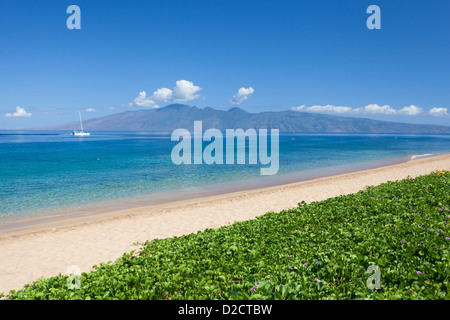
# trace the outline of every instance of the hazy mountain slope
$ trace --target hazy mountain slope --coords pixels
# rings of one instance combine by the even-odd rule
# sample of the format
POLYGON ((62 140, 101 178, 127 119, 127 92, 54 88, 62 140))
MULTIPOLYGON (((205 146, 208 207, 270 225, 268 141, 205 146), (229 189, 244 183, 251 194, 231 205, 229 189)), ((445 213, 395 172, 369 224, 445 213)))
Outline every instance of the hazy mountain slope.
MULTIPOLYGON (((238 108, 233 108, 227 111, 210 108, 201 109, 181 104, 174 104, 163 108, 148 110, 128 111, 123 113, 87 120, 82 123, 86 131, 172 131, 178 128, 193 129, 194 121, 202 121, 204 130, 210 128, 216 128, 221 130, 242 128, 243 129, 253 128, 258 129, 278 129, 282 132, 335 132, 358 133, 417 133, 450 134, 450 127, 446 126, 409 124, 367 119, 289 111, 250 113, 238 108)), ((63 130, 72 130, 79 127, 79 122, 43 128, 40 129, 63 130)))

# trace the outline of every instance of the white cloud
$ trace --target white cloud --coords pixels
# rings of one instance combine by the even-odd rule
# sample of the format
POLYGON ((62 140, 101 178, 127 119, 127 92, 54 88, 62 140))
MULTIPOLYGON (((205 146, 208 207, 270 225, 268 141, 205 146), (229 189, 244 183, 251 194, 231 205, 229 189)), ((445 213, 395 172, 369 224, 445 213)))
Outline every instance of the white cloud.
POLYGON ((356 113, 369 114, 378 114, 391 115, 396 114, 396 110, 389 106, 388 105, 380 106, 376 104, 370 104, 361 109, 361 108, 354 109, 358 112, 356 113))
POLYGON ((19 106, 16 107, 16 112, 14 113, 6 113, 5 116, 8 117, 31 117, 32 114, 31 113, 27 113, 25 109, 19 106))
POLYGON ((361 108, 353 108, 345 106, 341 106, 325 105, 324 106, 318 105, 314 105, 309 107, 302 105, 297 107, 293 107, 292 110, 299 111, 303 111, 321 113, 327 113, 350 114, 385 114, 389 115, 392 114, 396 114, 396 110, 387 105, 381 106, 375 104, 371 104, 361 108))
POLYGON ((397 113, 401 115, 407 115, 414 116, 422 113, 423 112, 422 108, 418 107, 414 105, 409 105, 411 106, 406 106, 398 111, 397 113))
POLYGON ((94 108, 88 108, 87 107, 86 112, 96 112, 96 109, 94 108))
POLYGON ((434 107, 427 113, 431 116, 440 117, 445 117, 450 116, 450 115, 447 108, 440 108, 434 107))
POLYGON ((173 91, 167 88, 160 88, 154 92, 152 98, 156 101, 162 101, 167 102, 171 99, 173 92, 173 91))
POLYGON ((243 87, 238 90, 238 93, 231 98, 230 103, 234 105, 239 105, 244 101, 248 99, 250 95, 254 93, 254 89, 252 87, 246 88, 243 87))
POLYGON ((292 110, 299 111, 315 112, 320 113, 338 113, 342 114, 349 113, 354 113, 352 108, 343 106, 337 106, 327 105, 325 106, 315 105, 308 107, 304 105, 302 105, 297 107, 293 107, 292 110))
POLYGON ((361 108, 353 108, 345 106, 322 105, 315 105, 308 107, 304 105, 293 107, 292 110, 297 111, 301 111, 323 113, 351 114, 369 114, 376 115, 374 114, 389 115, 407 115, 414 116, 422 113, 423 112, 422 108, 413 105, 409 106, 406 106, 399 110, 397 110, 388 105, 381 106, 377 104, 370 104, 366 106, 361 108))
POLYGON ((183 102, 196 99, 200 97, 200 95, 196 93, 201 90, 201 88, 197 86, 193 85, 193 83, 189 81, 184 80, 180 80, 176 82, 176 86, 173 90, 172 98, 172 102, 183 102))
POLYGON ((200 97, 198 93, 202 88, 195 86, 192 82, 185 80, 176 81, 176 85, 173 90, 166 88, 161 88, 156 90, 152 95, 147 97, 146 91, 141 91, 138 97, 134 99, 134 105, 155 108, 159 108, 159 106, 155 104, 158 102, 170 102, 175 103, 184 102, 196 99, 200 97))
POLYGON ((148 107, 152 107, 154 106, 156 102, 150 97, 147 98, 146 96, 146 92, 145 91, 141 91, 138 97, 134 99, 134 103, 138 106, 148 107))

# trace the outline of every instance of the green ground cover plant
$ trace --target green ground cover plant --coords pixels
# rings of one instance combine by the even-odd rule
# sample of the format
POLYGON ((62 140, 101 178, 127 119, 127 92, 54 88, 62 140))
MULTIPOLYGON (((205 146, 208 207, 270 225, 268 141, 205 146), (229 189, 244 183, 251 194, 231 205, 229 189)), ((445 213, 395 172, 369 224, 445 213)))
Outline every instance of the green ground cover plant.
POLYGON ((80 287, 68 285, 68 276, 61 275, 37 281, 16 292, 10 292, 8 299, 449 299, 450 254, 449 250, 450 236, 449 228, 450 214, 450 172, 438 171, 424 176, 389 182, 351 194, 311 203, 300 202, 298 207, 276 213, 270 212, 251 220, 239 222, 216 229, 208 229, 194 234, 166 239, 157 239, 146 242, 142 249, 127 253, 115 261, 94 266, 92 271, 81 275, 79 279, 80 287), (380 289, 369 289, 367 281, 371 275, 366 269, 374 265, 380 269, 380 289))

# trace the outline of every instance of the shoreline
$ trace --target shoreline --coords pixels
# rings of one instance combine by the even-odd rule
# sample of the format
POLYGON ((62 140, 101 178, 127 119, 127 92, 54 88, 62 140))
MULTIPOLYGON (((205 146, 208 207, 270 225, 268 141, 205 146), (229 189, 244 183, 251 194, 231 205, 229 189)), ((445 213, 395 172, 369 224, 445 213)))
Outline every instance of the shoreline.
POLYGON ((48 277, 66 273, 68 267, 75 265, 83 272, 88 272, 93 265, 109 261, 114 261, 124 253, 137 249, 144 241, 184 235, 201 231, 207 228, 216 228, 237 221, 249 220, 270 211, 276 212, 297 206, 300 201, 319 201, 332 197, 356 192, 368 186, 426 174, 436 170, 450 170, 450 155, 418 158, 396 164, 298 182, 177 201, 158 205, 140 207, 90 215, 72 217, 60 220, 0 230, 0 292, 8 292, 13 289, 19 289, 25 285, 43 276, 48 277))
POLYGON ((281 175, 268 177, 264 181, 260 178, 254 178, 250 180, 240 181, 235 181, 232 183, 221 183, 206 185, 190 188, 190 192, 181 189, 170 192, 153 193, 148 195, 117 199, 113 199, 106 205, 104 201, 94 202, 81 208, 62 208, 53 214, 41 215, 12 219, 0 222, 0 242, 2 231, 11 229, 26 228, 33 225, 46 224, 62 220, 73 219, 126 210, 138 210, 144 207, 156 207, 166 205, 170 205, 181 201, 192 200, 196 200, 212 196, 231 194, 238 192, 245 192, 272 187, 282 186, 288 184, 297 183, 349 173, 365 170, 384 167, 419 159, 433 157, 450 154, 450 152, 439 153, 412 155, 400 158, 391 158, 367 161, 362 163, 347 164, 328 167, 309 169, 302 171, 286 173, 281 175))

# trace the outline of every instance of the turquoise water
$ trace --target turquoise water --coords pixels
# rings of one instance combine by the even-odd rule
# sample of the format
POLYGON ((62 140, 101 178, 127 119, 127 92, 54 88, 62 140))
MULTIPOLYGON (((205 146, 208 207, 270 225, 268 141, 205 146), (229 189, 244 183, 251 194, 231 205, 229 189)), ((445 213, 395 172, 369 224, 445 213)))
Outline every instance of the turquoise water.
POLYGON ((0 131, 0 223, 27 218, 54 214, 77 209, 138 204, 147 201, 151 203, 162 199, 170 194, 202 194, 213 190, 246 188, 251 182, 255 186, 305 179, 321 173, 329 174, 383 164, 413 155, 450 152, 450 135, 399 135, 323 134, 280 134, 280 161, 278 174, 274 176, 260 176, 260 164, 224 165, 174 165, 171 160, 171 150, 178 143, 170 141, 170 133, 92 132, 90 137, 75 137, 65 132, 0 131))

